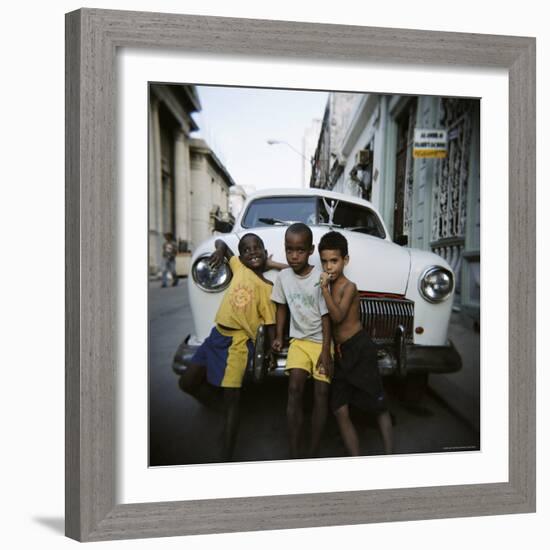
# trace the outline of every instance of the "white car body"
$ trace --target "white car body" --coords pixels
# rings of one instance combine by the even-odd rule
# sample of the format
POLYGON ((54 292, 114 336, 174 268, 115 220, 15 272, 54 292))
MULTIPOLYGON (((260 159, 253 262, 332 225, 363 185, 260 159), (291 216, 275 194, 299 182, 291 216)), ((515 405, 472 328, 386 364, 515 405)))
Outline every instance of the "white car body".
MULTIPOLYGON (((366 296, 388 298, 387 307, 382 311, 374 298, 374 304, 366 307, 373 316, 379 314, 380 323, 394 330, 387 316, 402 314, 399 304, 409 302, 414 310, 414 319, 409 319, 407 348, 415 354, 415 348, 423 347, 444 350, 448 347, 447 335, 452 306, 453 291, 443 300, 436 303, 427 300, 422 294, 419 283, 425 271, 434 266, 440 267, 452 274, 451 268, 444 259, 433 253, 401 246, 392 242, 381 217, 372 204, 365 200, 333 192, 315 189, 278 189, 258 192, 248 197, 231 233, 215 236, 199 245, 193 254, 192 266, 201 258, 213 252, 215 239, 222 238, 234 254, 238 254, 238 241, 243 234, 252 232, 260 236, 273 260, 286 264, 283 236, 289 223, 257 226, 246 226, 245 221, 249 207, 259 199, 302 197, 319 197, 330 205, 332 200, 337 206, 345 203, 368 209, 377 217, 384 236, 375 236, 335 226, 332 229, 341 232, 348 241, 350 260, 344 274, 357 285, 358 290, 366 296)), ((186 344, 194 348, 199 345, 208 335, 214 325, 214 319, 224 292, 205 291, 190 277, 188 286, 195 333, 188 338, 186 344)), ((315 247, 323 234, 331 229, 328 224, 311 225, 315 247)), ((455 357, 447 370, 444 364, 449 358, 436 360, 442 363, 443 368, 436 368, 437 372, 457 370, 461 366, 455 357)), ((310 258, 310 263, 321 266, 317 248, 310 258)), ((279 272, 272 270, 264 275, 274 282, 279 272)), ((432 371, 428 363, 426 371, 432 371)), ((284 220, 289 222, 302 220, 284 220)))

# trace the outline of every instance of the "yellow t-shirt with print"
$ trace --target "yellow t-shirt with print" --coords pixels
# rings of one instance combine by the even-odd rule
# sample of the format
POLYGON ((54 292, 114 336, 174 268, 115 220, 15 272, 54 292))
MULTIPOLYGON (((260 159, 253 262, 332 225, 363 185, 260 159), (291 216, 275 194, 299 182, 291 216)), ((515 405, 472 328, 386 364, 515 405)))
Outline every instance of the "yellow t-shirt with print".
POLYGON ((215 319, 216 323, 228 328, 244 330, 251 340, 255 341, 258 326, 262 324, 275 324, 275 318, 276 306, 271 300, 272 285, 263 281, 250 269, 245 266, 237 256, 232 256, 229 261, 233 274, 231 283, 223 298, 215 319))

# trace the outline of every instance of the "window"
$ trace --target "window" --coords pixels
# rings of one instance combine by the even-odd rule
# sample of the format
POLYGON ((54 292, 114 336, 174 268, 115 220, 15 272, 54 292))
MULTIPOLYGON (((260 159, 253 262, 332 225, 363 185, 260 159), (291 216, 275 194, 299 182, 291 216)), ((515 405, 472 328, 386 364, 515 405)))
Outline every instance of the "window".
MULTIPOLYGON (((246 228, 279 225, 288 225, 295 222, 301 222, 310 225, 328 225, 330 218, 322 198, 313 196, 283 196, 279 197, 269 197, 257 199, 250 204, 243 218, 242 226, 246 228)), ((329 202, 335 201, 335 208, 332 223, 333 229, 346 229, 374 236, 380 238, 385 238, 385 232, 382 224, 377 214, 368 207, 329 198, 329 202)))
POLYGON ((270 197, 257 199, 250 204, 243 219, 242 225, 246 228, 274 225, 279 225, 280 222, 286 223, 301 222, 310 225, 315 225, 317 222, 317 216, 316 197, 284 196, 282 197, 270 197))

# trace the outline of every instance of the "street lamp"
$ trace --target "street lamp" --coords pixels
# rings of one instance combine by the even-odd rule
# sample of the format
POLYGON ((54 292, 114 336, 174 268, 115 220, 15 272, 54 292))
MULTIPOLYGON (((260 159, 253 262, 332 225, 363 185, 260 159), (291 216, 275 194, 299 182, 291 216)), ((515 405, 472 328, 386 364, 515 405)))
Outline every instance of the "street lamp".
POLYGON ((286 141, 269 139, 267 142, 268 145, 274 145, 283 144, 287 146, 291 149, 301 157, 307 162, 310 163, 311 161, 307 159, 304 155, 286 141))

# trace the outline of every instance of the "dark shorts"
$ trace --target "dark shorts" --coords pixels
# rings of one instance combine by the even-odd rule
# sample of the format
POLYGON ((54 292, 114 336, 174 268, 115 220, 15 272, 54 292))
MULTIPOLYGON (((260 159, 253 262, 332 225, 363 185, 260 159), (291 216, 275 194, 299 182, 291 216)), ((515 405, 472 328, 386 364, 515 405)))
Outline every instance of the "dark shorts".
POLYGON ((377 414, 385 412, 387 408, 381 377, 377 365, 377 349, 366 331, 362 330, 337 347, 335 357, 335 371, 331 386, 331 409, 335 412, 344 405, 353 405, 365 411, 377 414))

